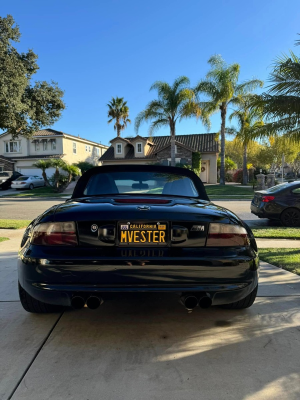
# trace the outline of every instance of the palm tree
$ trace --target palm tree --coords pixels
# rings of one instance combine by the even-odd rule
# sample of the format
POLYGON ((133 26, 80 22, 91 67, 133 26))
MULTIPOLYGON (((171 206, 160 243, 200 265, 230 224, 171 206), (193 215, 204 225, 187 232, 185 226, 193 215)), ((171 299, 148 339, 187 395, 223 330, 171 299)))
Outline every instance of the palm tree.
POLYGON ((245 186, 248 182, 247 159, 247 148, 250 142, 254 139, 255 135, 254 133, 258 127, 263 126, 263 123, 261 113, 258 109, 250 108, 251 101, 254 95, 248 94, 243 95, 239 95, 233 100, 233 104, 238 108, 233 111, 229 117, 229 120, 236 119, 238 126, 238 131, 234 128, 227 129, 225 133, 235 134, 235 139, 241 141, 243 146, 243 183, 245 186))
POLYGON ((145 122, 151 121, 152 122, 149 129, 150 136, 158 129, 167 125, 170 129, 171 141, 171 165, 175 167, 175 146, 176 122, 189 117, 196 116, 198 119, 201 115, 201 110, 195 98, 195 94, 193 90, 189 88, 190 81, 187 77, 182 76, 174 80, 173 85, 169 85, 167 82, 157 81, 150 87, 150 90, 157 90, 158 98, 149 102, 145 109, 138 114, 135 121, 135 127, 137 134, 142 122, 147 121, 145 122))
POLYGON ((121 133, 121 131, 125 129, 127 127, 127 123, 131 123, 131 120, 127 117, 129 117, 129 106, 128 108, 127 103, 122 96, 122 98, 115 97, 117 98, 112 98, 112 100, 107 104, 108 108, 108 119, 109 117, 108 124, 109 124, 115 120, 114 128, 117 132, 117 136, 119 137, 121 133))
POLYGON ((300 59, 292 52, 288 55, 284 55, 278 58, 275 62, 274 67, 269 80, 271 84, 268 91, 254 97, 252 104, 253 108, 261 108, 266 122, 265 125, 257 129, 257 134, 261 137, 270 137, 282 134, 287 138, 295 142, 300 142, 300 59))
POLYGON ((212 69, 206 74, 206 79, 199 82, 195 89, 195 93, 203 93, 208 97, 208 101, 202 102, 200 104, 206 114, 211 115, 217 112, 221 112, 221 149, 220 156, 221 160, 220 177, 220 185, 225 185, 225 142, 226 116, 228 107, 234 98, 245 91, 251 91, 259 86, 263 87, 263 82, 257 79, 253 79, 238 85, 238 81, 240 70, 240 65, 236 63, 232 64, 227 64, 220 55, 213 55, 208 61, 212 69))
POLYGON ((40 160, 36 162, 32 165, 35 167, 42 170, 42 175, 46 186, 51 187, 51 185, 47 177, 46 173, 46 169, 50 168, 51 166, 51 160, 40 160))

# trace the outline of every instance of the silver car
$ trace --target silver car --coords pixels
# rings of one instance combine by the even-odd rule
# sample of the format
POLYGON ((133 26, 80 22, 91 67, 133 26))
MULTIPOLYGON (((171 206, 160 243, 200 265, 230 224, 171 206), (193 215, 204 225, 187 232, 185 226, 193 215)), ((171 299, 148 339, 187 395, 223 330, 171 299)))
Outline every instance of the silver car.
POLYGON ((36 187, 40 187, 45 185, 45 183, 44 179, 38 176, 20 176, 20 177, 13 181, 12 180, 11 187, 13 189, 33 189, 36 187))

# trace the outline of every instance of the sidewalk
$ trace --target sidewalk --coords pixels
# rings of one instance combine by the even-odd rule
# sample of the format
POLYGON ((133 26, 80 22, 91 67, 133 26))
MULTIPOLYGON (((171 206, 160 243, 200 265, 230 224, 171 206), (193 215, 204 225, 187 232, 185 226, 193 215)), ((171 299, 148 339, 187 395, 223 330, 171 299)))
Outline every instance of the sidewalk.
POLYGON ((299 248, 299 255, 300 253, 300 240, 282 239, 268 239, 260 238, 256 240, 258 248, 299 248))

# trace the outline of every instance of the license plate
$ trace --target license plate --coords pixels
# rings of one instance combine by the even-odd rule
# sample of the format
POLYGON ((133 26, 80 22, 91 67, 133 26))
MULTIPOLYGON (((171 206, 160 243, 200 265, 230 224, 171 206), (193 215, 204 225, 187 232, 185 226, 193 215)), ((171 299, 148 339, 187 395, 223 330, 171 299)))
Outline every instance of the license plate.
POLYGON ((119 222, 118 237, 119 241, 119 245, 142 246, 167 246, 168 242, 168 223, 166 222, 119 222))

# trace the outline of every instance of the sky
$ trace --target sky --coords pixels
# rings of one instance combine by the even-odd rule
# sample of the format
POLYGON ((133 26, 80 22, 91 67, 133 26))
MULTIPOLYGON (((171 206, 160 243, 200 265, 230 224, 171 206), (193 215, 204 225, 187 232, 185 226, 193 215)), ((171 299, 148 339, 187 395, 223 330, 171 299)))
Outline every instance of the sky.
MULTIPOLYGON (((212 54, 221 54, 227 63, 237 62, 241 65, 240 82, 255 77, 267 81, 272 64, 277 57, 291 49, 296 52, 300 50, 294 44, 300 29, 300 0, 254 0, 246 2, 239 0, 217 0, 213 1, 195 0, 153 0, 149 1, 133 0, 55 0, 47 1, 1 0, 0 16, 12 15, 19 26, 22 35, 20 43, 15 46, 21 51, 32 49, 38 56, 39 72, 32 77, 34 81, 55 81, 64 92, 65 109, 60 120, 53 125, 54 129, 106 144, 116 135, 112 125, 107 124, 107 104, 114 96, 123 97, 128 101, 131 123, 121 135, 125 137, 135 135, 134 118, 148 103, 156 97, 156 93, 148 90, 155 80, 163 80, 171 84, 179 75, 189 76, 192 86, 204 78, 209 68, 207 61, 212 54)), ((207 129, 193 118, 179 122, 176 128, 176 134, 206 133, 207 129)), ((220 128, 220 114, 211 118, 212 126, 210 132, 218 132, 220 128)), ((140 126, 139 135, 147 136, 149 127, 146 123, 140 126)), ((169 129, 158 130, 155 135, 169 135, 169 129)))

